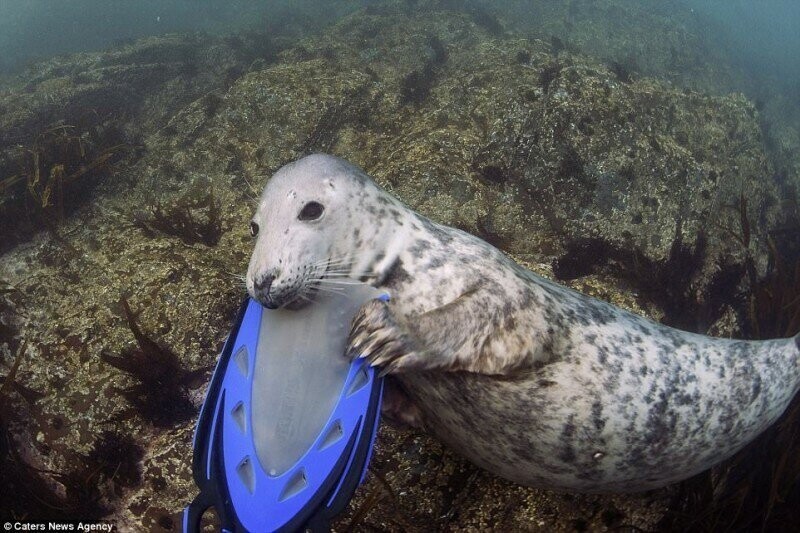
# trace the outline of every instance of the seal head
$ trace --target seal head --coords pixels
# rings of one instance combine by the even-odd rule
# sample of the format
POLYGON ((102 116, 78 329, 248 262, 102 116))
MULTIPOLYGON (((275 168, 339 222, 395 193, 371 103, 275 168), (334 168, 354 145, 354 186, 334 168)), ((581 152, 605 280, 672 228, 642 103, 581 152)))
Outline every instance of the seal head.
POLYGON ((398 254, 391 252, 403 245, 404 223, 400 218, 401 205, 376 186, 361 170, 345 161, 332 156, 316 154, 286 165, 277 171, 265 188, 250 224, 251 232, 256 241, 247 272, 246 283, 249 294, 267 308, 302 306, 320 291, 334 291, 344 283, 344 278, 355 278, 375 283, 388 269, 398 254))

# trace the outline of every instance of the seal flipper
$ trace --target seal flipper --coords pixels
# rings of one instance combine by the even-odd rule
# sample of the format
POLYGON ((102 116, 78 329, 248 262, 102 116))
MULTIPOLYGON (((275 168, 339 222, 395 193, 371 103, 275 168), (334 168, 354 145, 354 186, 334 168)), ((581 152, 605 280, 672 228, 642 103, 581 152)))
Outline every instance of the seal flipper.
POLYGON ((492 314, 501 315, 506 310, 497 310, 490 304, 498 300, 487 295, 488 287, 475 286, 466 290, 451 302, 404 320, 396 316, 386 302, 375 300, 365 303, 354 318, 350 334, 348 353, 352 358, 355 354, 368 360, 372 366, 382 366, 381 376, 408 372, 431 371, 466 372, 496 376, 506 376, 514 374, 523 368, 536 365, 535 359, 542 359, 546 343, 535 336, 517 338, 505 334, 493 325, 498 318, 492 314), (482 324, 477 328, 466 328, 464 324, 482 324))
POLYGON ((399 382, 395 378, 387 377, 384 381, 384 393, 381 412, 381 417, 393 427, 404 428, 424 429, 424 423, 422 414, 420 410, 399 382))

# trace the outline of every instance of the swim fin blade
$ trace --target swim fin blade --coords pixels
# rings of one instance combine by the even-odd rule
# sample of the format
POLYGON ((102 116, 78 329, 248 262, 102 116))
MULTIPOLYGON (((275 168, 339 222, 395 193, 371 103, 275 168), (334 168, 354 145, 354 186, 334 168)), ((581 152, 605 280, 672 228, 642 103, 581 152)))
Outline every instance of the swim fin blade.
POLYGON ((300 310, 268 310, 249 297, 242 305, 212 377, 194 435, 193 476, 201 492, 183 513, 184 532, 199 531, 201 517, 210 506, 215 508, 223 530, 257 532, 328 531, 330 520, 344 509, 366 473, 379 421, 383 382, 361 357, 349 362, 344 356, 350 323, 358 308, 369 299, 386 296, 366 284, 351 284, 340 294, 329 294, 300 310))

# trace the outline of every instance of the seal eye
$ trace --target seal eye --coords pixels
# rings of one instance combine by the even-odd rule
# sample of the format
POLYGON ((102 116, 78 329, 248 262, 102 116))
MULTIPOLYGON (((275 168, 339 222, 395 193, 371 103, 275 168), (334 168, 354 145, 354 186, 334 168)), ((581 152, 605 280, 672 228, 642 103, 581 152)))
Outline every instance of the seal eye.
POLYGON ((258 236, 257 235, 259 231, 259 226, 255 222, 251 222, 250 225, 250 232, 252 237, 258 236))
POLYGON ((300 212, 297 218, 302 221, 310 221, 319 219, 321 217, 324 210, 324 206, 318 202, 312 201, 306 204, 300 212))

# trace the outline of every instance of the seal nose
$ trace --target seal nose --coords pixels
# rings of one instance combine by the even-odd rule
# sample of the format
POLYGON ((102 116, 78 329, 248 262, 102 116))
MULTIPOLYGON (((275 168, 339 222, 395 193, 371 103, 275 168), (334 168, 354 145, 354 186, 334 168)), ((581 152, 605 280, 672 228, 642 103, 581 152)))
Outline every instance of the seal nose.
POLYGON ((275 277, 272 275, 265 275, 254 282, 254 287, 255 291, 260 298, 259 299, 264 306, 268 308, 273 309, 277 307, 270 299, 269 294, 270 289, 275 277))
POLYGON ((257 291, 260 292, 268 293, 273 282, 275 278, 271 275, 266 275, 255 281, 254 286, 257 291))

